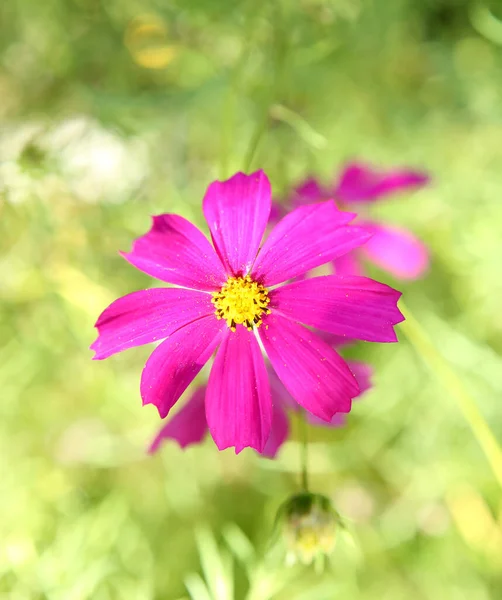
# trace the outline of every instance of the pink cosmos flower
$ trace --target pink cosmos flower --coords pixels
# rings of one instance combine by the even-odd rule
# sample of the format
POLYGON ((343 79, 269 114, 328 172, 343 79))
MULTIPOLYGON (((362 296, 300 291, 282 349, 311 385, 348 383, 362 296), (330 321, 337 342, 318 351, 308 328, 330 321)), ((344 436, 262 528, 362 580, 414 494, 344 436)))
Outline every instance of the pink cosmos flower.
POLYGON ((262 240, 271 208, 270 184, 262 171, 250 175, 238 173, 227 181, 211 183, 202 203, 214 248, 199 229, 180 216, 169 213, 154 217, 150 231, 135 241, 131 252, 122 254, 127 261, 147 274, 179 287, 149 289, 135 292, 113 302, 101 315, 96 324, 99 335, 91 347, 95 352, 94 359, 103 359, 131 347, 163 340, 153 351, 143 370, 140 387, 143 404, 154 404, 163 419, 216 350, 204 398, 207 425, 219 450, 234 446, 237 453, 247 446, 262 451, 270 435, 273 411, 270 386, 262 350, 266 353, 277 376, 298 404, 321 420, 330 421, 336 413, 350 412, 351 400, 360 392, 355 378, 339 354, 317 335, 299 323, 338 335, 371 341, 388 342, 397 341, 393 326, 404 319, 396 306, 400 292, 367 278, 332 275, 278 286, 363 244, 370 236, 363 228, 347 225, 356 215, 338 210, 333 202, 323 202, 299 207, 279 221, 263 244, 262 240))
MULTIPOLYGON (((174 440, 182 449, 202 442, 208 430, 205 409, 205 401, 206 385, 201 385, 196 388, 182 408, 162 426, 149 447, 149 453, 155 453, 167 440, 174 440)), ((287 441, 290 431, 287 410, 296 411, 300 408, 280 381, 272 368, 267 364, 267 371, 270 383, 273 408, 272 424, 269 437, 261 454, 269 458, 275 458, 282 445, 287 441)), ((356 361, 346 361, 359 386, 359 396, 371 386, 372 367, 365 363, 356 361)), ((345 413, 336 413, 329 423, 305 411, 305 418, 313 425, 332 427, 339 427, 345 425, 345 413)))
MULTIPOLYGON (((421 187, 429 182, 429 177, 424 173, 408 170, 379 171, 363 163, 351 163, 343 170, 339 179, 333 188, 325 188, 313 178, 308 179, 295 189, 294 206, 334 198, 340 207, 356 205, 359 213, 364 212, 364 206, 396 193, 421 187)), ((362 274, 363 270, 360 263, 361 256, 398 278, 405 279, 415 279, 423 275, 428 268, 429 260, 427 247, 410 232, 402 228, 392 225, 383 224, 361 217, 357 224, 373 234, 371 239, 360 249, 346 254, 335 261, 336 272, 340 274, 362 274)))

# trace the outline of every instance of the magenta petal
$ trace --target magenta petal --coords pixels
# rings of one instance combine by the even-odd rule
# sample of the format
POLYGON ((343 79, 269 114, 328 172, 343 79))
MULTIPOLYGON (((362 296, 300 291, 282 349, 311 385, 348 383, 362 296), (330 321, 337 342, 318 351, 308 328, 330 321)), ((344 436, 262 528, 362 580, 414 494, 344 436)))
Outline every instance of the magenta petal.
POLYGON ((347 415, 343 413, 336 413, 330 421, 326 421, 317 417, 310 413, 306 412, 305 417, 308 423, 312 425, 326 427, 332 427, 336 428, 341 427, 345 425, 347 420, 347 415))
POLYGON ((205 385, 197 388, 191 397, 183 407, 162 427, 153 441, 149 449, 149 453, 155 453, 166 440, 171 439, 177 442, 182 449, 201 442, 207 431, 207 425, 205 413, 205 385))
POLYGON ((219 450, 235 446, 236 454, 246 447, 251 447, 261 453, 269 437, 272 418, 272 404, 269 384, 264 360, 254 334, 238 324, 235 333, 227 328, 210 373, 206 396, 206 412, 209 429, 219 450))
POLYGON ((143 404, 154 404, 157 408, 161 417, 166 417, 172 407, 180 397, 211 356, 221 339, 221 332, 225 324, 212 315, 197 320, 178 330, 159 345, 150 356, 143 370, 140 387, 143 404))
POLYGON ((289 436, 289 420, 286 411, 279 401, 274 401, 271 431, 269 437, 261 454, 268 458, 273 459, 277 456, 278 452, 282 446, 287 440, 289 436))
POLYGON ((373 367, 370 365, 361 361, 347 360, 347 363, 351 371, 355 377, 358 383, 360 391, 359 396, 372 387, 371 379, 373 375, 373 367))
POLYGON ((365 243, 372 236, 360 227, 344 226, 354 218, 355 214, 339 211, 333 202, 329 202, 301 206, 287 215, 275 226, 259 253, 253 269, 253 277, 268 286, 277 284, 305 273, 310 270, 328 262, 365 243))
POLYGON ((280 405, 290 410, 297 411, 301 408, 299 406, 286 389, 270 363, 268 360, 266 365, 271 391, 273 406, 280 405))
POLYGON ((334 350, 311 331, 273 312, 265 317, 258 331, 266 351, 274 369, 287 390, 300 406, 328 422, 336 412, 349 412, 351 407, 351 398, 355 397, 359 391, 357 383, 348 366, 334 350))
POLYGON ((315 178, 309 177, 300 184, 294 189, 294 193, 292 203, 295 208, 304 204, 319 202, 326 200, 330 197, 330 193, 325 189, 321 185, 315 178))
POLYGON ((272 227, 281 219, 287 214, 288 210, 285 204, 277 201, 272 201, 268 224, 268 227, 272 227))
POLYGON ((429 255, 426 246, 409 232, 403 229, 393 226, 385 226, 377 224, 369 224, 365 227, 372 232, 373 236, 362 250, 363 254, 371 261, 381 268, 398 278, 407 279, 416 279, 425 273, 429 265, 429 255))
MULTIPOLYGON (((355 377, 360 389, 358 398, 367 390, 371 387, 371 377, 373 373, 373 368, 366 363, 348 360, 347 363, 351 371, 355 377)), ((342 413, 336 413, 329 422, 324 421, 315 416, 307 412, 305 414, 308 422, 313 425, 328 427, 340 427, 346 425, 346 415, 342 413)))
POLYGON ((322 330, 316 330, 315 333, 319 337, 329 345, 333 347, 338 350, 343 347, 353 344, 358 341, 347 337, 341 336, 322 330))
MULTIPOLYGON (((371 388, 371 378, 373 374, 373 368, 372 366, 362 362, 354 360, 348 360, 347 363, 359 386, 359 393, 356 399, 359 399, 363 393, 371 388)), ((342 413, 338 413, 328 422, 322 420, 309 413, 305 413, 307 421, 312 425, 320 425, 324 427, 342 427, 347 422, 347 416, 342 413)))
POLYGON ((209 291, 214 291, 223 285, 227 278, 223 267, 210 243, 201 231, 187 220, 177 215, 168 214, 153 217, 153 223, 149 232, 136 240, 130 253, 121 253, 126 260, 142 271, 155 278, 180 286, 209 291))
POLYGON ((409 170, 393 170, 385 171, 377 170, 368 165, 361 163, 352 163, 347 166, 341 175, 335 193, 336 199, 344 203, 373 201, 390 194, 421 187, 429 182, 429 177, 425 173, 409 170))
POLYGON ((305 280, 285 285, 270 292, 270 309, 275 309, 295 320, 330 333, 355 339, 377 342, 393 342, 398 341, 393 326, 405 319, 397 307, 397 302, 401 293, 386 285, 364 277, 358 277, 330 275, 305 280))
POLYGON ((364 271, 361 265, 358 255, 358 250, 350 252, 336 259, 333 264, 334 264, 335 273, 338 275, 349 275, 362 276, 364 275, 364 271))
POLYGON ((99 333, 98 337, 91 347, 96 353, 93 359, 103 359, 126 349, 164 339, 181 327, 191 322, 214 312, 214 308, 211 302, 211 296, 206 293, 176 288, 155 288, 135 292, 120 298, 113 302, 100 316, 95 325, 99 333))
POLYGON ((215 247, 229 274, 236 275, 248 273, 254 261, 269 218, 271 206, 271 189, 269 181, 263 171, 259 171, 250 175, 238 173, 226 181, 221 182, 217 181, 212 183, 208 188, 203 201, 203 211, 209 227, 215 247))

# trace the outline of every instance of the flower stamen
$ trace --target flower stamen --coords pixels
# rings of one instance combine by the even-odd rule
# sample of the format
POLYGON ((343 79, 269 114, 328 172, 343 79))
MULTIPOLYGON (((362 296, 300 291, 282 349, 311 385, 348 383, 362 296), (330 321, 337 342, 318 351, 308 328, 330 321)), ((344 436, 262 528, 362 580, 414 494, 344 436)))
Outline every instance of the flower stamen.
POLYGON ((241 324, 251 331, 255 325, 257 328, 262 322, 261 316, 264 314, 270 314, 268 291, 264 286, 253 280, 249 275, 243 277, 230 277, 220 291, 213 293, 211 301, 215 307, 215 312, 217 319, 225 319, 229 327, 232 331, 236 331, 236 325, 241 324))

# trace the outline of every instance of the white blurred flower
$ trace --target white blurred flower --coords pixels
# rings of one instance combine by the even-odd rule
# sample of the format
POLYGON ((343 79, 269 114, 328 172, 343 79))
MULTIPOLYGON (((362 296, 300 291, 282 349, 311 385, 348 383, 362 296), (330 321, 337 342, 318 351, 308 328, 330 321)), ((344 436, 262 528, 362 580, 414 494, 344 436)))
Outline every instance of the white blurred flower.
POLYGON ((90 202, 101 200, 113 202, 121 201, 134 190, 138 188, 146 176, 148 168, 146 146, 140 139, 127 140, 114 132, 106 129, 94 121, 85 117, 74 117, 59 124, 47 137, 48 146, 59 156, 61 171, 71 190, 77 197, 90 202))
POLYGON ((59 122, 49 127, 41 123, 28 123, 6 126, 0 133, 0 192, 12 203, 22 202, 32 194, 49 197, 56 191, 65 193, 85 202, 122 202, 141 185, 148 173, 147 144, 139 138, 126 139, 115 132, 107 129, 91 118, 83 116, 76 116, 59 122), (27 157, 33 170, 25 164, 25 155, 31 150, 35 150, 35 158, 27 157))

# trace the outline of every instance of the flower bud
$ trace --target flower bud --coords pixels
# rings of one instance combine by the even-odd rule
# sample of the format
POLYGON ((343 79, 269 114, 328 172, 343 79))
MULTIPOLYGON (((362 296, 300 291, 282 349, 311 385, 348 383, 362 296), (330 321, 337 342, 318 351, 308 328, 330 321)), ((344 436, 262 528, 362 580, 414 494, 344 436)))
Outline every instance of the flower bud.
POLYGON ((339 515, 333 508, 329 499, 322 495, 308 492, 303 492, 289 498, 280 508, 277 517, 277 523, 280 528, 288 550, 286 561, 290 564, 300 562, 304 564, 310 564, 330 554, 334 550, 336 530, 341 521, 339 515))

